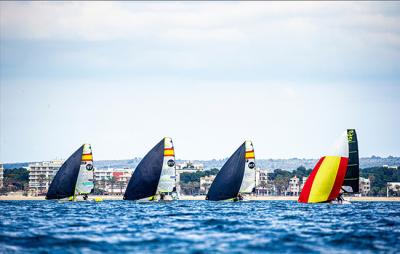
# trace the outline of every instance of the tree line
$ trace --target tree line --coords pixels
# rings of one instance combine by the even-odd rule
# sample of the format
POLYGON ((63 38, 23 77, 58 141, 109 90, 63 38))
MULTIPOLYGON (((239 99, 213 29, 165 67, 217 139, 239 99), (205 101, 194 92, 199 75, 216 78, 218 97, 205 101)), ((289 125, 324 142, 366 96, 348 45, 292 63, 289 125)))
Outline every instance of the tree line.
MULTIPOLYGON (((371 188, 370 195, 377 196, 382 196, 386 195, 386 190, 387 182, 400 182, 400 168, 372 167, 370 168, 365 168, 360 170, 360 176, 369 179, 371 183, 371 188)), ((311 173, 311 169, 307 169, 303 166, 299 166, 296 170, 290 171, 280 169, 276 169, 271 173, 268 174, 267 186, 261 186, 264 187, 271 187, 271 184, 275 186, 277 194, 280 195, 284 194, 288 187, 290 178, 297 176, 302 182, 302 177, 306 177, 311 173)), ((29 171, 25 168, 15 168, 11 169, 5 169, 4 174, 3 187, 0 191, 0 193, 4 193, 12 191, 28 191, 29 187, 29 171)), ((186 172, 180 174, 180 183, 182 194, 190 195, 199 194, 200 184, 200 177, 217 175, 220 170, 214 167, 213 169, 201 171, 197 171, 192 173, 186 172)), ((111 186, 111 189, 118 188, 124 188, 123 184, 113 177, 110 179, 100 180, 95 183, 95 188, 94 192, 97 194, 104 194, 105 185, 111 186)), ((43 179, 44 182, 50 179, 43 179)))

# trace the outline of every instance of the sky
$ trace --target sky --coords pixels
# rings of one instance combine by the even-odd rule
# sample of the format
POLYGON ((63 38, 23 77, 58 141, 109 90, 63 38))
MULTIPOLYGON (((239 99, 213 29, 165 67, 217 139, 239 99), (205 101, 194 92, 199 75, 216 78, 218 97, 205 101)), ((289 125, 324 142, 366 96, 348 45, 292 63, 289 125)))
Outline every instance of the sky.
POLYGON ((358 132, 360 156, 400 156, 400 2, 124 2, 0 2, 0 161, 4 163, 49 160, 68 157, 83 143, 91 143, 95 160, 141 158, 163 137, 168 136, 173 138, 177 159, 217 159, 229 157, 244 140, 253 140, 256 158, 318 158, 324 155, 345 129, 354 127, 358 132))

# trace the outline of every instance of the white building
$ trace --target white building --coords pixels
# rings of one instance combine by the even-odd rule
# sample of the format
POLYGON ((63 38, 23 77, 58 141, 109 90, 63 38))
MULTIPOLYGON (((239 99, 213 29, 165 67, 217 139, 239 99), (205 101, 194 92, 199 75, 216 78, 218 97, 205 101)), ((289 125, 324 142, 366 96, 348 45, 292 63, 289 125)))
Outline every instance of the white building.
POLYGON ((388 166, 390 165, 383 165, 382 167, 390 169, 397 169, 395 170, 399 169, 399 166, 394 165, 388 166))
POLYGON ((212 176, 208 176, 200 177, 200 191, 203 195, 204 194, 208 193, 208 191, 210 187, 216 176, 214 175, 210 175, 212 176))
POLYGON ((3 188, 4 184, 3 183, 4 179, 4 175, 3 175, 4 173, 3 164, 0 164, 0 188, 3 188))
POLYGON ((185 162, 176 164, 176 169, 179 170, 193 170, 197 171, 202 170, 204 169, 204 165, 200 163, 193 163, 192 161, 189 161, 185 162))
POLYGON ((400 182, 388 182, 387 185, 387 197, 395 195, 398 196, 400 196, 400 182))
POLYGON ((56 174, 62 165, 64 161, 60 160, 55 160, 51 161, 48 161, 35 163, 28 166, 29 176, 29 190, 31 194, 36 195, 43 194, 47 193, 47 191, 53 178, 56 174))
POLYGON ((300 179, 296 176, 295 176, 291 178, 290 179, 289 181, 288 192, 292 194, 290 195, 297 196, 298 196, 300 192, 300 179))
POLYGON ((368 194, 370 191, 370 180, 367 178, 360 177, 359 180, 359 190, 360 194, 364 196, 368 195, 368 194))
POLYGON ((269 195, 272 190, 269 188, 268 183, 268 171, 267 169, 263 169, 257 168, 256 171, 256 195, 269 195))
POLYGON ((180 175, 183 173, 193 173, 204 170, 204 168, 203 164, 199 163, 194 163, 190 161, 186 161, 188 162, 178 163, 176 165, 176 178, 177 188, 177 192, 181 192, 180 181, 180 175))
POLYGON ((95 169, 94 173, 95 185, 96 188, 103 190, 110 194, 115 194, 120 195, 124 194, 127 186, 129 182, 134 170, 130 168, 105 168, 101 169, 95 169))

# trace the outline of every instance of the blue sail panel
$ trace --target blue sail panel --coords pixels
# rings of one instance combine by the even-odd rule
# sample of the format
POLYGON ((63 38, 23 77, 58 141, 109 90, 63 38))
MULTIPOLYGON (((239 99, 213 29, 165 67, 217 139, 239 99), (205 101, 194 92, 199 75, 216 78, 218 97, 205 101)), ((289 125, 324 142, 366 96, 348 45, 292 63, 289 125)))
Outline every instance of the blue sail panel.
POLYGON ((217 201, 229 199, 237 197, 241 186, 244 174, 245 166, 245 143, 243 143, 228 160, 221 169, 210 187, 209 191, 206 197, 207 200, 217 201))
POLYGON ((160 177, 163 164, 164 152, 164 139, 163 139, 151 150, 150 150, 137 166, 129 182, 124 195, 124 200, 137 200, 154 196, 156 193, 160 177))
POLYGON ((58 171, 53 180, 46 195, 46 199, 58 199, 67 198, 73 196, 75 191, 75 187, 79 173, 82 157, 83 148, 83 144, 79 149, 72 154, 63 164, 58 171))

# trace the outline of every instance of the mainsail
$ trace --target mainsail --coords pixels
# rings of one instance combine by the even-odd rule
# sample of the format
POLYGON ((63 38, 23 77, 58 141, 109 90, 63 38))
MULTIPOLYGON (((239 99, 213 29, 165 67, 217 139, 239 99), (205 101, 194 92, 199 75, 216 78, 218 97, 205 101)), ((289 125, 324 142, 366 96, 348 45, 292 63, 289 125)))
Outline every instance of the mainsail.
POLYGON ((255 189, 256 185, 256 181, 255 180, 256 176, 255 167, 255 157, 253 145, 251 141, 246 141, 245 144, 245 162, 246 160, 243 179, 239 192, 245 194, 253 193, 255 189))
POLYGON ((358 144, 357 137, 355 129, 349 129, 347 130, 347 134, 349 153, 349 160, 347 169, 343 185, 343 189, 347 192, 354 193, 358 193, 359 191, 359 163, 358 144))
POLYGON ((84 144, 82 154, 80 169, 76 185, 75 192, 76 195, 83 194, 89 194, 93 191, 94 185, 93 180, 94 176, 93 159, 91 145, 89 144, 84 144))
POLYGON ((328 202, 337 198, 342 189, 347 192, 358 192, 359 165, 358 160, 358 149, 356 133, 354 129, 348 129, 342 136, 335 148, 336 152, 332 154, 336 156, 326 156, 321 158, 318 162, 308 178, 303 188, 299 197, 299 202, 308 203, 328 202))
POLYGON ((163 170, 163 181, 160 187, 160 191, 170 192, 172 189, 175 184, 175 179, 170 178, 173 170, 175 172, 174 152, 172 142, 169 138, 164 138, 143 158, 136 168, 129 182, 124 195, 124 200, 137 200, 152 197, 156 195, 163 170), (164 172, 163 167, 166 163, 165 171, 164 172))
POLYGON ((83 145, 69 157, 60 168, 54 178, 52 182, 46 195, 46 199, 58 199, 67 198, 71 197, 75 195, 75 188, 79 173, 84 145, 83 145))
POLYGON ((245 143, 243 143, 226 162, 221 169, 215 179, 211 185, 206 197, 207 200, 217 201, 221 200, 225 200, 229 199, 236 198, 239 192, 242 182, 244 174, 245 168, 245 153, 246 149, 245 147, 245 143))
POLYGON ((163 164, 161 172, 160 179, 158 184, 157 193, 170 193, 174 191, 175 191, 176 182, 175 161, 175 157, 173 143, 171 138, 165 138, 164 141, 164 155, 163 164))

